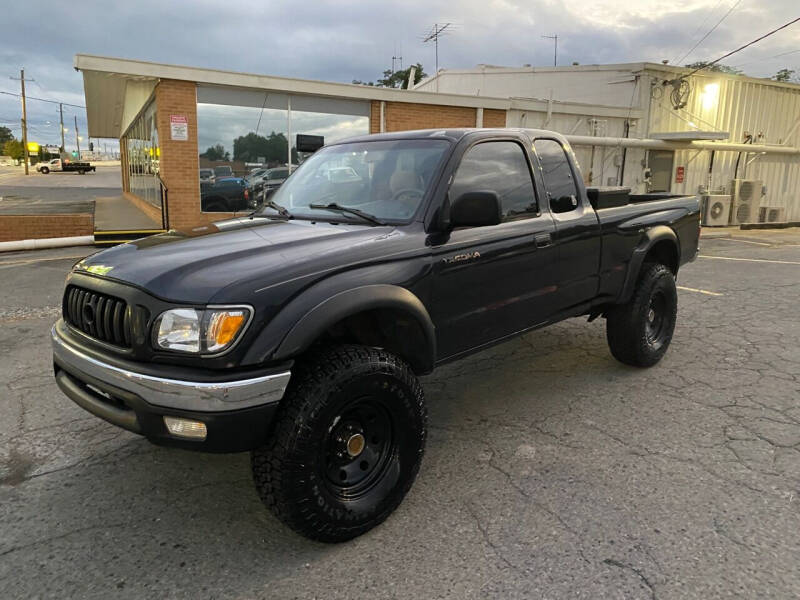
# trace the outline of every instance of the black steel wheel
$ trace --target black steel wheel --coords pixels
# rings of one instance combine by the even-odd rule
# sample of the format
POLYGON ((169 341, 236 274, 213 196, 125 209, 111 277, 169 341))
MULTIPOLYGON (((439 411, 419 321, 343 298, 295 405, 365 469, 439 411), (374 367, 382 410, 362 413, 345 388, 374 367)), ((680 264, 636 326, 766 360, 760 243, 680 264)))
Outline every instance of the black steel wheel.
POLYGON ((253 451, 251 461, 254 480, 263 501, 285 524, 306 537, 327 542, 341 542, 360 535, 385 520, 400 503, 416 477, 424 449, 426 430, 426 413, 421 386, 409 367, 399 357, 380 349, 351 345, 321 348, 295 366, 289 388, 279 410, 274 429, 265 446, 253 451))
POLYGON ((672 339, 677 316, 677 293, 673 273, 663 264, 645 263, 631 299, 625 304, 614 307, 607 315, 607 338, 610 349, 614 357, 621 362, 634 366, 647 367, 655 365, 665 354, 672 339))

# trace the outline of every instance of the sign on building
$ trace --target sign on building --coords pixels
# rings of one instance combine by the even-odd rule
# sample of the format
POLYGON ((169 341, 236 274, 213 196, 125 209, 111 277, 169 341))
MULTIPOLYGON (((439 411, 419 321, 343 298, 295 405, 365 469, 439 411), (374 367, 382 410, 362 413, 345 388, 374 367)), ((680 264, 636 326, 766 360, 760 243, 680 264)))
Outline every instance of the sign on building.
POLYGON ((171 140, 178 141, 188 141, 188 118, 184 115, 170 115, 171 140))
POLYGON ((679 166, 676 168, 675 181, 677 183, 683 183, 685 178, 685 167, 683 166, 679 166))

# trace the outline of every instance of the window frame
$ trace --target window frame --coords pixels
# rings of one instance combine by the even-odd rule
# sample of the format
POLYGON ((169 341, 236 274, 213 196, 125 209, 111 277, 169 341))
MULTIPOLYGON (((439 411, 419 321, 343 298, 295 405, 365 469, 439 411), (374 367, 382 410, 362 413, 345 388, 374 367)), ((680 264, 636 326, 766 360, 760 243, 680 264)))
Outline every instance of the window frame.
POLYGON ((569 214, 580 209, 582 205, 580 189, 577 182, 578 177, 575 170, 574 166, 567 148, 562 141, 554 137, 542 136, 533 138, 531 142, 531 154, 535 156, 544 192, 547 195, 548 209, 553 215, 562 214, 569 214), (535 145, 538 140, 554 141, 560 147, 565 158, 571 175, 577 201, 576 207, 569 211, 557 212, 553 211, 550 202, 552 197, 548 187, 540 157, 535 145))
POLYGON ((476 140, 468 145, 463 151, 458 158, 458 162, 453 169, 447 188, 446 195, 446 199, 449 206, 454 199, 450 199, 450 193, 464 159, 476 146, 484 144, 502 142, 509 142, 518 146, 522 152, 527 165, 534 197, 536 204, 536 212, 529 212, 516 215, 510 218, 503 218, 498 225, 525 220, 539 218, 542 214, 542 206, 534 170, 531 157, 524 143, 520 140, 516 138, 506 137, 491 137, 476 140))

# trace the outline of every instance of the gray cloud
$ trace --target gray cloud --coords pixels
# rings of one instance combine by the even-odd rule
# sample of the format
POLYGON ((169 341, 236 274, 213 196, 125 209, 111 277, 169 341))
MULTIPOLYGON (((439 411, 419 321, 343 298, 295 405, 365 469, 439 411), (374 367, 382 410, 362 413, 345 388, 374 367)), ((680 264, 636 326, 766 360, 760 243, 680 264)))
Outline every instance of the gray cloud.
MULTIPOLYGON (((395 48, 406 64, 421 61, 429 73, 434 72, 433 46, 421 44, 419 37, 436 21, 456 23, 454 30, 440 41, 440 67, 462 68, 481 63, 508 65, 552 63, 552 43, 540 35, 559 34, 559 64, 655 61, 680 57, 731 6, 712 0, 691 0, 678 3, 608 0, 571 0, 568 4, 551 0, 463 0, 457 3, 440 0, 369 3, 352 0, 313 3, 282 0, 264 3, 206 0, 191 2, 142 0, 133 4, 94 0, 78 3, 55 1, 11 4, 3 10, 5 24, 0 45, 0 90, 18 92, 18 83, 4 77, 17 76, 19 67, 25 65, 28 76, 38 80, 27 88, 29 94, 83 105, 82 77, 71 68, 75 52, 331 81, 371 80, 390 66, 395 48)), ((745 0, 685 62, 714 58, 790 19, 796 11, 796 0, 771 0, 757 3, 745 0)), ((768 57, 800 48, 800 26, 786 30, 727 61, 731 65, 743 64, 749 75, 768 76, 783 67, 799 67, 800 53, 772 59, 768 57)), ((57 106, 31 101, 28 116, 34 132, 46 141, 58 140, 57 106)), ((19 125, 19 99, 0 94, 0 124, 19 125)), ((76 111, 81 129, 87 128, 82 111, 65 107, 65 120, 71 122, 76 111)))

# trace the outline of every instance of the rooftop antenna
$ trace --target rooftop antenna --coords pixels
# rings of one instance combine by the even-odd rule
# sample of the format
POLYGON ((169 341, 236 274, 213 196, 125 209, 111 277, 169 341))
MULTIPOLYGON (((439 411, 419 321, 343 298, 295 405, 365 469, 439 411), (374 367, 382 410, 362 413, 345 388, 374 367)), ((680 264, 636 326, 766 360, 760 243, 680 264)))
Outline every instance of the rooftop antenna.
POLYGON ((553 35, 543 35, 540 37, 548 39, 553 39, 554 41, 554 67, 557 66, 557 53, 558 35, 557 34, 553 35))
MULTIPOLYGON (((438 45, 439 37, 445 34, 445 31, 453 25, 449 21, 448 23, 442 24, 435 23, 433 27, 429 33, 423 37, 422 42, 427 43, 433 41, 435 48, 435 73, 437 76, 439 71, 438 62, 438 45)), ((436 79, 436 90, 438 93, 438 76, 436 79)))
POLYGON ((402 60, 403 60, 402 53, 402 45, 400 51, 400 55, 398 55, 396 43, 394 49, 394 54, 392 57, 392 73, 396 72, 396 66, 395 61, 398 60, 400 67, 399 71, 403 69, 403 65, 402 60))

